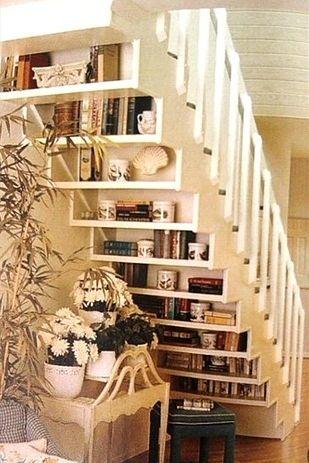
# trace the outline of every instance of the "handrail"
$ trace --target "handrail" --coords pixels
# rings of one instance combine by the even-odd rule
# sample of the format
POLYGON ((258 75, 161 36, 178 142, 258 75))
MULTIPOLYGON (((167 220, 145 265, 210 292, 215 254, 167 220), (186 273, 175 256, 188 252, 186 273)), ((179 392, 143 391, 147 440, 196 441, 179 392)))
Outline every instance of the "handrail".
POLYGON ((290 386, 290 399, 295 405, 295 420, 299 418, 304 327, 304 310, 302 306, 293 265, 288 247, 286 233, 280 216, 280 212, 271 183, 271 176, 262 147, 262 140, 258 132, 243 77, 239 69, 239 58, 234 48, 226 18, 226 10, 217 7, 210 14, 211 21, 209 32, 207 18, 210 11, 205 9, 199 11, 198 43, 195 50, 188 50, 188 55, 194 51, 197 55, 198 66, 189 67, 183 59, 188 42, 182 34, 190 29, 189 9, 185 13, 185 28, 183 19, 180 27, 179 20, 183 12, 172 12, 170 23, 172 34, 169 38, 169 46, 170 54, 178 58, 177 67, 177 90, 184 84, 185 71, 192 72, 197 72, 196 108, 193 131, 193 138, 200 143, 204 129, 204 152, 211 153, 209 180, 214 184, 221 182, 226 193, 225 198, 224 217, 227 222, 233 220, 233 230, 238 231, 236 252, 249 259, 248 283, 256 283, 259 278, 258 310, 266 312, 268 316, 268 337, 274 340, 277 360, 283 364, 283 380, 290 386), (206 104, 211 105, 210 99, 205 97, 206 84, 212 71, 213 98, 212 109, 202 110, 203 98, 206 104), (214 56, 214 70, 210 69, 212 64, 208 60, 205 69, 205 56, 214 56), (206 114, 212 116, 210 121, 206 119, 206 114), (201 27, 204 20, 206 32, 201 27), (222 143, 225 137, 228 143, 222 143), (270 289, 270 298, 266 297, 270 289), (212 35, 216 38, 211 42, 212 35), (203 46, 206 51, 202 54, 203 46), (209 146, 205 145, 206 138, 209 146))

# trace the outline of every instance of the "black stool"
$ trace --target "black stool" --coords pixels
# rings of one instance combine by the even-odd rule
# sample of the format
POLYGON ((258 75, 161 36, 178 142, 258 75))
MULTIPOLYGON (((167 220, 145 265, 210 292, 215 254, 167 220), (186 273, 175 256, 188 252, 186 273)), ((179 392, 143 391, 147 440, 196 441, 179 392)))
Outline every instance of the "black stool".
MULTIPOLYGON (((177 408, 178 400, 171 400, 169 410, 167 431, 171 438, 171 442, 170 463, 180 463, 181 445, 181 439, 185 437, 196 437, 200 438, 200 442, 199 463, 207 463, 211 439, 214 437, 223 436, 225 440, 224 463, 234 463, 235 431, 235 414, 216 403, 214 407, 211 411, 207 411, 185 410, 177 408)), ((158 463, 158 445, 160 418, 160 405, 156 404, 152 410, 150 416, 149 463, 158 463)))

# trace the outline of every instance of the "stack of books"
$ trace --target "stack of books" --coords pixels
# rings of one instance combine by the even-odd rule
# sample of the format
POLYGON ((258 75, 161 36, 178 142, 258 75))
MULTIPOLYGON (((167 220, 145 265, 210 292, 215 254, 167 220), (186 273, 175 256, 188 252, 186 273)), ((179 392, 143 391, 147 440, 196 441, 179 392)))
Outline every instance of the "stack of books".
POLYGON ((49 66, 50 62, 50 57, 49 53, 35 53, 37 54, 14 56, 9 56, 1 60, 1 69, 0 73, 5 81, 7 78, 8 82, 4 87, 2 91, 21 90, 37 88, 37 83, 34 77, 33 67, 42 67, 49 66))
POLYGON ((191 354, 187 353, 177 352, 167 352, 166 355, 165 366, 166 368, 181 369, 185 369, 189 370, 191 367, 191 354))
POLYGON ((189 292, 205 294, 209 294, 222 295, 223 293, 223 279, 215 278, 194 277, 188 279, 188 284, 189 288, 188 289, 189 292))
POLYGON ((174 259, 188 259, 188 242, 195 242, 196 237, 196 233, 189 231, 171 230, 154 230, 154 256, 159 258, 174 259))
POLYGON ((199 345, 200 341, 198 334, 194 331, 172 327, 165 327, 160 337, 160 341, 164 343, 171 343, 177 345, 182 345, 195 346, 199 345))
POLYGON ((137 256, 137 243, 135 242, 118 241, 114 240, 108 240, 103 242, 103 252, 106 256, 107 255, 137 256))
POLYGON ((125 200, 123 201, 117 201, 116 206, 116 221, 139 221, 148 222, 152 221, 152 201, 133 201, 125 200))
POLYGON ((216 340, 216 347, 218 350, 237 351, 246 351, 247 345, 247 333, 222 332, 218 332, 216 340))
POLYGON ((218 324, 223 325, 234 326, 235 324, 235 313, 228 312, 224 312, 209 310, 210 311, 206 311, 204 315, 204 319, 205 323, 210 324, 218 324))

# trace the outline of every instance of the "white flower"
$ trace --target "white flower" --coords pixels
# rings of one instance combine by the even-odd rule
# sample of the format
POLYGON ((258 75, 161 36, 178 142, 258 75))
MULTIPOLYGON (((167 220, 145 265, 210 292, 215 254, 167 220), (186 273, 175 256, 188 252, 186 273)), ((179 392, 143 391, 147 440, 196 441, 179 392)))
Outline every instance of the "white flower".
POLYGON ((75 314, 67 307, 63 307, 56 312, 56 316, 61 319, 64 318, 76 317, 75 316, 75 314))
POLYGON ((84 337, 85 335, 85 329, 82 325, 78 324, 80 325, 73 326, 71 327, 70 332, 75 335, 78 339, 84 337))
POLYGON ((51 346, 51 350, 52 352, 56 357, 66 355, 64 354, 68 353, 69 347, 70 347, 68 342, 66 339, 58 338, 57 337, 53 339, 51 346))
POLYGON ((89 351, 88 346, 86 342, 82 340, 77 340, 73 342, 73 350, 75 358, 78 364, 78 365, 83 366, 88 362, 89 355, 89 351))
POLYGON ((86 326, 85 324, 84 329, 84 336, 89 340, 95 340, 96 336, 96 334, 94 330, 89 326, 86 326))
POLYGON ((90 344, 89 347, 89 356, 92 361, 96 361, 98 358, 99 357, 98 348, 96 344, 90 344))

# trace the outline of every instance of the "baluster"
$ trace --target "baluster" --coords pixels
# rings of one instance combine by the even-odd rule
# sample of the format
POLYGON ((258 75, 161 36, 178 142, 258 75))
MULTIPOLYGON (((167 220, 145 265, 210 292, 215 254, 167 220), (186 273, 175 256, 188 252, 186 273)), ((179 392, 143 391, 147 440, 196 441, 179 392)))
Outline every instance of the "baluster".
POLYGON ((179 28, 178 49, 177 54, 176 77, 176 88, 179 95, 185 93, 186 89, 185 80, 186 60, 187 28, 190 14, 190 10, 181 10, 179 13, 179 28))
POLYGON ((233 200, 234 184, 235 178, 234 178, 236 158, 236 143, 238 115, 239 82, 239 55, 233 50, 227 52, 230 63, 231 70, 230 85, 229 111, 228 128, 227 157, 227 179, 226 192, 224 216, 225 220, 232 221, 233 213, 233 200))
POLYGON ((292 323, 292 332, 291 355, 291 363, 290 386, 290 400, 293 404, 296 399, 296 380, 297 370, 296 372, 297 366, 298 349, 299 331, 299 309, 300 311, 299 301, 297 295, 298 290, 297 283, 294 277, 294 301, 292 313, 293 320, 292 323))
POLYGON ((298 352, 297 379, 296 392, 295 417, 295 421, 299 423, 300 417, 301 393, 302 381, 303 357, 304 335, 305 312, 302 307, 302 301, 301 303, 299 292, 297 296, 299 303, 299 333, 300 333, 299 337, 298 352))
POLYGON ((263 213, 262 220, 261 243, 260 272, 260 281, 259 304, 259 310, 265 310, 266 295, 268 279, 268 261, 269 239, 270 217, 270 196, 271 180, 271 176, 270 172, 265 168, 262 173, 264 185, 263 196, 263 213))
POLYGON ((252 137, 254 149, 253 176, 252 196, 251 217, 251 237, 250 242, 251 250, 250 254, 249 275, 249 283, 255 282, 257 278, 257 270, 258 262, 259 244, 260 226, 259 222, 260 206, 261 174, 261 161, 262 139, 259 134, 255 133, 252 137))
POLYGON ((186 101, 187 106, 192 109, 196 109, 197 99, 197 93, 198 71, 198 46, 199 24, 199 14, 200 10, 193 10, 190 15, 190 19, 188 27, 188 44, 187 46, 188 50, 187 54, 188 74, 187 84, 186 101))
POLYGON ((226 19, 226 10, 217 8, 219 9, 214 9, 216 21, 217 31, 216 45, 215 62, 215 77, 214 75, 215 83, 214 90, 213 113, 213 138, 212 153, 210 171, 210 179, 215 185, 219 180, 219 161, 220 139, 221 118, 223 93, 224 71, 225 66, 226 32, 227 28, 226 19))
POLYGON ((166 24, 166 13, 164 12, 158 14, 156 24, 156 35, 159 42, 165 41, 167 39, 166 24))
POLYGON ((277 360, 282 362, 283 358, 283 346, 284 324, 285 313, 286 297, 286 284, 287 264, 286 241, 286 237, 283 231, 279 236, 280 249, 279 262, 279 272, 278 276, 279 280, 278 287, 278 315, 277 332, 275 335, 277 340, 276 349, 276 354, 277 360))
POLYGON ((201 9, 199 12, 198 43, 197 60, 197 82, 196 105, 194 121, 194 138, 197 143, 201 143, 203 141, 202 132, 203 134, 204 110, 205 89, 206 77, 206 71, 209 53, 209 37, 210 17, 210 13, 209 9, 201 9))
POLYGON ((246 94, 242 94, 241 98, 243 109, 242 135, 241 152, 240 182, 239 203, 239 226, 237 244, 237 252, 239 253, 245 250, 248 216, 247 218, 248 200, 248 184, 250 144, 250 135, 252 111, 252 105, 250 97, 246 94))
POLYGON ((280 210, 279 206, 276 204, 272 204, 273 222, 272 231, 271 254, 270 279, 270 285, 271 299, 270 304, 269 325, 269 329, 268 334, 269 338, 275 336, 276 330, 278 312, 277 307, 278 283, 278 271, 279 249, 279 232, 280 210))
POLYGON ((291 340, 291 324, 292 318, 293 296, 293 285, 294 269, 294 265, 292 261, 289 261, 287 265, 287 286, 286 309, 285 323, 284 336, 284 347, 283 345, 284 353, 284 366, 283 377, 285 382, 289 384, 290 372, 290 362, 291 340))
POLYGON ((178 49, 179 31, 179 12, 177 11, 171 11, 170 14, 169 35, 168 33, 168 54, 174 58, 177 58, 178 49))

